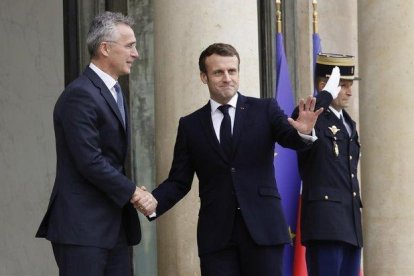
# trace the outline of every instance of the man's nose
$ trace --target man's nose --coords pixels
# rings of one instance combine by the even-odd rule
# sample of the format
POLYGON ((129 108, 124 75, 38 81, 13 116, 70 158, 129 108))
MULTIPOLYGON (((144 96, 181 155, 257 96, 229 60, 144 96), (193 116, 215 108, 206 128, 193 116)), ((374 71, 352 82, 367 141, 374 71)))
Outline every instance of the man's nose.
POLYGON ((223 76, 223 80, 226 81, 230 81, 231 80, 230 75, 228 72, 224 72, 223 76))
POLYGON ((135 47, 131 53, 131 56, 135 58, 139 58, 139 53, 137 49, 135 47))

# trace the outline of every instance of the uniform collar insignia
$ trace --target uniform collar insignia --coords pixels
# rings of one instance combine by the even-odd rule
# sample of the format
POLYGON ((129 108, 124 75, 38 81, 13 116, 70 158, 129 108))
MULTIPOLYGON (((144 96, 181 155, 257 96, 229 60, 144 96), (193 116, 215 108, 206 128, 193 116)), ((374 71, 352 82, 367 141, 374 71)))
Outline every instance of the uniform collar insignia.
POLYGON ((341 130, 334 125, 330 127, 328 127, 333 134, 333 135, 337 135, 335 134, 341 130))

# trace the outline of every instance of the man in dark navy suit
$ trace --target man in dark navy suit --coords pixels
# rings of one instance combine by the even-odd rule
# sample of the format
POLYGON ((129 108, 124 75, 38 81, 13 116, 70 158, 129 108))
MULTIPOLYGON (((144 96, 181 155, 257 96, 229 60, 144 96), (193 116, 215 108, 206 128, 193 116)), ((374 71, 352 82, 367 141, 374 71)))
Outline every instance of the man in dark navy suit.
POLYGON ((180 119, 172 166, 168 178, 152 192, 158 203, 156 214, 157 218, 171 208, 189 192, 195 172, 199 180, 199 194, 201 201, 198 225, 198 246, 202 276, 270 275, 282 275, 282 256, 284 244, 291 242, 287 226, 281 208, 281 201, 275 180, 273 163, 275 142, 293 149, 306 149, 314 137, 310 135, 317 118, 322 110, 314 111, 315 98, 310 97, 305 101, 300 101, 300 117, 295 121, 287 117, 273 99, 260 99, 244 96, 238 92, 239 82, 239 54, 231 45, 219 43, 211 45, 202 52, 199 59, 200 76, 203 83, 207 85, 210 93, 210 101, 203 107, 191 114, 180 119))
POLYGON ((130 201, 132 197, 140 197, 142 205, 150 211, 154 210, 157 203, 150 193, 137 188, 135 184, 126 177, 124 164, 127 156, 130 130, 128 119, 128 114, 122 92, 117 81, 119 76, 129 74, 134 60, 138 57, 132 19, 117 13, 107 12, 97 16, 92 22, 86 39, 91 58, 91 62, 82 75, 67 86, 56 103, 53 116, 56 142, 57 160, 56 177, 48 209, 35 237, 43 237, 51 241, 60 275, 81 275, 90 276, 117 275, 122 276, 131 274, 131 261, 129 251, 129 246, 138 244, 141 238, 140 225, 136 210, 130 201))
MULTIPOLYGON (((309 148, 298 152, 299 169, 303 182, 301 224, 302 242, 306 247, 306 256, 308 276, 358 276, 360 271, 361 248, 363 244, 362 236, 361 213, 360 208, 362 208, 357 171, 360 152, 359 138, 355 123, 344 109, 349 106, 352 93, 352 86, 354 79, 355 59, 351 56, 332 54, 320 54, 317 58, 315 81, 318 92, 317 101, 317 108, 324 107, 324 112, 318 117, 315 127, 315 131, 318 138, 309 148), (333 66, 338 66, 341 72, 340 89, 338 96, 334 99, 325 97, 328 93, 320 90, 325 86, 333 66)), ((297 114, 291 115, 294 119, 297 114)))

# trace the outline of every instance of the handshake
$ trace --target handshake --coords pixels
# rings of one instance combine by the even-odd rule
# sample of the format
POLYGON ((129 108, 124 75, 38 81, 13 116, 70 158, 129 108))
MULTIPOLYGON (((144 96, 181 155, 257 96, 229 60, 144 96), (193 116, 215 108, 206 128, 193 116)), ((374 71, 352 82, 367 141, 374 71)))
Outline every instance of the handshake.
POLYGON ((140 187, 136 187, 136 189, 130 200, 130 201, 136 209, 146 216, 154 216, 158 202, 157 201, 150 192, 149 193, 143 185, 140 189, 140 187))

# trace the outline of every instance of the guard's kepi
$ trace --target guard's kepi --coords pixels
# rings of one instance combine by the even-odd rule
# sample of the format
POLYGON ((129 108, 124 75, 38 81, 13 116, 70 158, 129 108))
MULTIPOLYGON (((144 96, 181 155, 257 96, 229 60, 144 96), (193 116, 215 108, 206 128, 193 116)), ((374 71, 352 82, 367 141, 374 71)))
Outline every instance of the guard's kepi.
POLYGON ((355 76, 355 60, 354 56, 348 55, 337 54, 329 53, 320 53, 317 57, 316 65, 315 70, 315 77, 324 77, 329 78, 333 68, 336 66, 338 66, 340 70, 341 79, 348 80, 359 80, 359 78, 355 76))

